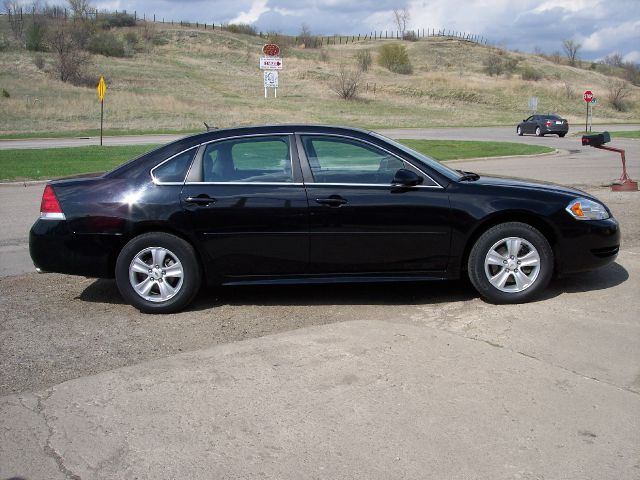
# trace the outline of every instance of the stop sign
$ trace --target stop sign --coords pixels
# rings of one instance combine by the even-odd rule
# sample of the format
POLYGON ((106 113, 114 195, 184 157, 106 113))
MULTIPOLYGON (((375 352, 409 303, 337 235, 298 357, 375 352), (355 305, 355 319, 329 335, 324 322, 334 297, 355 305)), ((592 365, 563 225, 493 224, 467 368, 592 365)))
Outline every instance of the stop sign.
POLYGON ((593 98, 593 94, 592 91, 588 90, 584 92, 583 97, 584 101, 588 103, 592 102, 593 98))

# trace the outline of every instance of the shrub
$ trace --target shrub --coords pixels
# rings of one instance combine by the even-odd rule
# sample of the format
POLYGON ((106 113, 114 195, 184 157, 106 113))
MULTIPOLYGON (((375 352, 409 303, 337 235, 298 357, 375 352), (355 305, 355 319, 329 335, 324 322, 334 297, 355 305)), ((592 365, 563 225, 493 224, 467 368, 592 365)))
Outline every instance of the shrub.
POLYGON ((87 47, 87 50, 95 54, 100 54, 105 56, 118 57, 123 57, 126 55, 124 42, 110 32, 100 32, 92 37, 87 47))
POLYGON ((327 49, 323 48, 321 48, 319 52, 319 57, 320 61, 325 62, 327 62, 329 59, 329 53, 327 49))
POLYGON ((26 34, 26 49, 32 51, 46 51, 46 40, 47 26, 46 22, 42 19, 35 17, 28 27, 26 34))
POLYGON ((98 23, 101 28, 108 30, 112 28, 123 27, 129 27, 136 26, 136 19, 134 16, 124 13, 108 13, 99 16, 98 23))
POLYGON ((348 69, 343 65, 341 65, 338 73, 329 85, 331 90, 338 94, 340 98, 347 100, 355 99, 357 96, 358 88, 360 83, 361 71, 348 69))
POLYGON ((371 65, 373 61, 371 53, 369 50, 360 50, 355 54, 356 61, 359 68, 362 72, 367 72, 371 65))
POLYGON ((413 70, 406 48, 402 45, 397 43, 389 43, 381 46, 379 50, 378 62, 382 66, 395 73, 404 74, 411 74, 413 70))
POLYGON ((75 19, 70 25, 70 32, 75 45, 82 49, 87 49, 90 42, 96 31, 95 24, 94 22, 84 19, 75 19))
POLYGON ((244 34, 248 35, 257 36, 258 34, 256 28, 249 24, 245 24, 241 23, 239 24, 227 24, 222 26, 222 29, 229 32, 237 34, 244 34))
POLYGON ((81 50, 73 40, 70 30, 64 25, 59 25, 54 30, 49 32, 48 39, 49 48, 55 53, 55 61, 54 65, 55 71, 61 81, 66 82, 82 77, 82 73, 85 66, 89 60, 89 55, 85 52, 81 50))
POLYGON ((526 66, 522 71, 521 76, 523 80, 536 81, 540 81, 543 77, 543 76, 541 72, 529 66, 526 66))
POLYGON ((135 31, 129 30, 131 31, 127 31, 124 35, 124 38, 126 42, 133 46, 137 45, 139 40, 137 33, 135 31))
POLYGON ((503 73, 504 69, 503 66, 503 62, 501 56, 494 54, 490 54, 483 62, 484 71, 491 76, 498 76, 503 73))
POLYGON ((42 54, 36 54, 34 58, 34 64, 39 70, 43 70, 45 65, 45 60, 42 54))
POLYGON ((2 92, 2 97, 5 98, 10 98, 10 96, 9 92, 5 89, 3 87, 2 92))
POLYGON ((498 76, 504 73, 510 75, 516 70, 519 60, 515 58, 511 58, 503 54, 503 52, 496 53, 492 53, 483 60, 484 71, 491 76, 498 76))
POLYGON ((409 41, 412 42, 416 42, 419 40, 418 36, 415 31, 406 31, 403 36, 403 40, 409 41))
POLYGON ((620 111, 624 111, 627 109, 626 98, 631 94, 628 84, 623 80, 617 80, 610 83, 609 88, 608 97, 609 101, 615 110, 620 111))

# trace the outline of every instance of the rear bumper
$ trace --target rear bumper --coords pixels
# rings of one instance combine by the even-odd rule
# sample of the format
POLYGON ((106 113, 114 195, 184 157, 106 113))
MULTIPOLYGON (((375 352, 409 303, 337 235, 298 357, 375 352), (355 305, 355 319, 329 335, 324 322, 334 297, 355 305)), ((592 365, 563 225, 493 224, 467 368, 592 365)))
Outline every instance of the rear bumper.
POLYGON ((615 261, 619 250, 621 235, 619 225, 616 219, 612 217, 606 220, 592 221, 574 221, 572 225, 564 230, 562 239, 558 243, 555 250, 556 258, 556 268, 558 275, 593 270, 607 265, 615 261))
POLYGON ((564 134, 568 133, 568 126, 564 125, 565 126, 559 125, 557 126, 552 126, 548 127, 544 126, 541 129, 543 133, 557 134, 564 133, 564 134))
POLYGON ((102 278, 112 278, 114 274, 114 267, 117 256, 123 244, 123 236, 112 234, 75 234, 70 230, 66 221, 62 220, 46 220, 38 219, 30 231, 29 240, 30 255, 38 272, 52 272, 102 278))

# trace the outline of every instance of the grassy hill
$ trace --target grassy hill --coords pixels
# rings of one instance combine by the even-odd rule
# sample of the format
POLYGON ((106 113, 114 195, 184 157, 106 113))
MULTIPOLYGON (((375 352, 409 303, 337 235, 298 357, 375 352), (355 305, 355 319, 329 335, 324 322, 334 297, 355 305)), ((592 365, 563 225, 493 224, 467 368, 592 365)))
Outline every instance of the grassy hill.
MULTIPOLYGON (((277 99, 263 97, 262 76, 257 64, 264 39, 255 36, 177 26, 156 25, 154 35, 163 40, 156 45, 143 41, 144 25, 112 30, 117 36, 140 39, 132 48, 130 57, 118 58, 93 55, 89 70, 94 78, 102 74, 106 77, 105 129, 129 131, 201 130, 203 121, 219 127, 243 124, 307 122, 335 123, 374 128, 493 125, 513 125, 527 115, 528 96, 539 96, 539 111, 560 113, 575 125, 584 122, 585 106, 581 93, 588 88, 600 99, 594 118, 595 123, 640 122, 640 88, 631 86, 625 112, 616 111, 606 99, 613 78, 596 71, 556 64, 540 56, 499 50, 491 47, 447 38, 430 38, 405 43, 414 70, 410 75, 395 74, 376 64, 377 50, 387 39, 326 46, 322 49, 286 48, 277 99), (371 51, 375 63, 363 75, 357 100, 341 100, 328 86, 342 65, 356 68, 355 53, 366 48, 371 51), (497 55, 517 64, 511 73, 490 77, 485 71, 487 60, 497 55), (539 81, 522 80, 522 73, 533 70, 541 76, 539 81)), ((99 127, 99 104, 94 86, 76 86, 57 80, 52 71, 54 53, 33 53, 6 41, 9 35, 6 19, 0 18, 0 34, 5 37, 4 48, 0 50, 0 85, 10 96, 0 96, 0 135, 34 132, 84 131, 99 127), (40 54, 45 66, 38 69, 34 61, 40 54)))

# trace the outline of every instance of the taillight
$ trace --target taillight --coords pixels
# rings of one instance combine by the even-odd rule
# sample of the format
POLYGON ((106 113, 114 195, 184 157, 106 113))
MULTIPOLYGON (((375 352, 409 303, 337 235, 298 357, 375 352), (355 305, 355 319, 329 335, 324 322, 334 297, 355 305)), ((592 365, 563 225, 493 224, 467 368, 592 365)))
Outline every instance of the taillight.
POLYGON ((42 197, 40 213, 40 218, 44 219, 65 220, 65 216, 62 210, 59 202, 51 185, 46 185, 42 197))
POLYGON ((549 127, 553 124, 552 123, 550 120, 547 120, 545 123, 546 126, 549 127))

